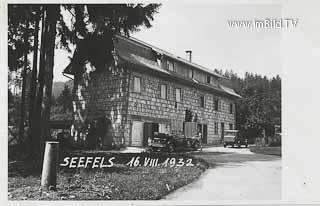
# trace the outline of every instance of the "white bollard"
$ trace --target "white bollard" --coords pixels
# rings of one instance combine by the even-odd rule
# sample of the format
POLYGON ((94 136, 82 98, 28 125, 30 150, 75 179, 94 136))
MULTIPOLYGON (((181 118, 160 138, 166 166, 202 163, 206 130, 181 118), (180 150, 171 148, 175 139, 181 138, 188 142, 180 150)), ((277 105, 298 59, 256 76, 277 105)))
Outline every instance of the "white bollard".
POLYGON ((56 188, 57 171, 58 167, 59 155, 58 156, 59 150, 59 142, 53 141, 47 141, 45 146, 45 150, 44 155, 42 172, 41 181, 41 188, 44 189, 51 189, 55 190, 56 188))

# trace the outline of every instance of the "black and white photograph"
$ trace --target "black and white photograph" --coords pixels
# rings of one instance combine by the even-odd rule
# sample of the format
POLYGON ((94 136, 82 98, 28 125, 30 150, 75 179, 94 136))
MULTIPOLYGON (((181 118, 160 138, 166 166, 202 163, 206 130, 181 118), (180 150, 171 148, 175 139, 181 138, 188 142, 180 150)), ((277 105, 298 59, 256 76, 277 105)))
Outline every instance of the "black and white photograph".
MULTIPOLYGON (((283 96, 305 92, 300 90, 288 92, 283 88, 288 77, 284 62, 285 34, 298 32, 306 23, 301 16, 285 15, 283 1, 226 1, 206 1, 120 2, 51 2, 26 2, 3 3, 6 12, 5 33, 7 40, 6 53, 5 84, 7 123, 1 126, 8 132, 3 137, 6 143, 7 171, 6 196, 8 201, 78 201, 87 200, 120 201, 152 200, 159 204, 212 204, 219 201, 271 203, 292 199, 288 192, 288 171, 299 171, 287 166, 286 149, 290 127, 284 126, 283 119, 290 120, 294 116, 284 117, 283 109, 290 108, 283 96)), ((292 179, 303 193, 314 194, 308 186, 314 182, 308 180, 292 179)), ((311 73, 301 68, 301 79, 306 82, 311 73)), ((307 124, 308 119, 302 119, 303 124, 307 124)), ((297 150, 296 156, 304 150, 297 150)))

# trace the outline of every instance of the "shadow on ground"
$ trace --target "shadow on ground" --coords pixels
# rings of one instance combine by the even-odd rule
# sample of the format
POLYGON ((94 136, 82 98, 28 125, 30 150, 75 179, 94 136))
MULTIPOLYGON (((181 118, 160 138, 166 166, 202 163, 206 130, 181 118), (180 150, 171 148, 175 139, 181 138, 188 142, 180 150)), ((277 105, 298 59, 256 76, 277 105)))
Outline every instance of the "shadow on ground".
POLYGON ((243 163, 250 161, 270 161, 280 159, 279 157, 275 156, 259 154, 241 154, 237 153, 219 152, 208 152, 202 151, 204 152, 193 152, 188 154, 188 155, 205 160, 208 164, 209 168, 212 168, 226 164, 230 165, 230 163, 235 163, 235 165, 243 163))

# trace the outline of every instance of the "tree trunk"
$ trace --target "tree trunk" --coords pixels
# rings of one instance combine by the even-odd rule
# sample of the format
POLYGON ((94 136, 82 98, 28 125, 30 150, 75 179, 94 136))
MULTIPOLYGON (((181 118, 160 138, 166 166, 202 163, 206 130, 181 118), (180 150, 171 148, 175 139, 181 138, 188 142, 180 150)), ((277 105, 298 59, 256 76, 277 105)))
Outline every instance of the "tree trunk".
POLYGON ((25 123, 24 125, 25 113, 25 105, 26 87, 27 72, 28 66, 28 61, 27 57, 28 53, 28 30, 29 24, 27 20, 25 21, 24 40, 25 47, 24 50, 24 67, 22 75, 23 80, 22 85, 21 101, 20 116, 19 135, 19 143, 22 143, 23 141, 24 135, 24 131, 25 123))
MULTIPOLYGON (((37 12, 37 18, 35 22, 34 44, 33 51, 33 62, 32 75, 30 83, 29 103, 29 123, 30 129, 31 131, 33 120, 34 111, 36 99, 36 91, 38 67, 38 49, 39 43, 38 45, 39 37, 39 33, 38 35, 39 29, 40 11, 39 7, 36 12, 37 12)), ((30 141, 32 137, 30 135, 29 137, 30 141)))
POLYGON ((30 132, 30 145, 29 143, 30 149, 29 154, 33 157, 41 157, 41 153, 40 149, 43 142, 40 137, 41 124, 41 117, 42 103, 43 93, 44 77, 43 79, 44 73, 45 57, 46 37, 46 11, 43 7, 42 13, 41 26, 41 34, 40 55, 40 61, 38 79, 38 87, 35 88, 36 90, 35 102, 34 103, 32 112, 32 116, 30 132))
POLYGON ((54 57, 55 41, 57 16, 58 18, 59 5, 48 5, 43 7, 42 29, 41 36, 40 59, 40 64, 38 77, 38 81, 39 85, 36 93, 37 95, 36 100, 35 107, 33 111, 33 119, 32 123, 33 127, 31 133, 33 145, 33 154, 42 156, 44 149, 44 140, 49 138, 49 125, 52 91, 53 75, 54 57))
POLYGON ((54 56, 55 44, 56 30, 56 26, 58 17, 59 7, 58 5, 49 5, 51 6, 47 6, 47 28, 46 33, 47 39, 46 37, 47 44, 45 48, 46 59, 45 66, 45 74, 44 78, 45 82, 44 86, 44 90, 43 109, 41 119, 41 138, 45 138, 43 139, 48 140, 50 139, 50 130, 49 125, 51 105, 52 93, 53 78, 54 56))

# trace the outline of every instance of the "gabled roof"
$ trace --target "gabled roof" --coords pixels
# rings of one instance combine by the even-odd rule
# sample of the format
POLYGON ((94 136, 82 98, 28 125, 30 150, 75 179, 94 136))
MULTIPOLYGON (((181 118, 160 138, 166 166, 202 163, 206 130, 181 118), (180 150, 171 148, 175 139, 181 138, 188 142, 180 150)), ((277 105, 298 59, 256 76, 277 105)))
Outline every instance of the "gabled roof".
POLYGON ((213 70, 207 68, 197 64, 189 61, 185 59, 170 53, 154 46, 140 40, 133 37, 126 37, 118 35, 115 36, 120 39, 132 41, 139 44, 149 48, 161 55, 164 55, 168 57, 183 63, 192 67, 203 71, 213 75, 217 77, 227 79, 225 76, 219 74, 213 70))
MULTIPOLYGON (((132 46, 127 48, 123 44, 119 45, 115 42, 115 53, 117 57, 120 62, 133 64, 146 69, 161 73, 161 74, 193 84, 209 90, 215 91, 230 96, 237 98, 242 98, 233 89, 222 85, 215 86, 202 83, 194 79, 190 79, 182 76, 170 71, 164 69, 157 61, 154 55, 152 55, 152 58, 143 55, 139 55, 139 50, 132 46)), ((189 61, 165 51, 132 37, 127 37, 116 35, 116 38, 123 40, 127 42, 132 45, 137 45, 150 51, 154 51, 156 54, 163 55, 170 58, 183 63, 191 67, 211 74, 219 78, 228 79, 214 71, 189 61)), ((70 64, 66 67, 63 73, 70 74, 74 75, 76 71, 77 67, 79 67, 81 62, 85 59, 83 52, 78 49, 76 49, 70 64)))
POLYGON ((202 88, 212 91, 218 92, 221 94, 223 94, 237 98, 241 98, 241 96, 235 93, 236 92, 232 89, 221 85, 217 86, 210 85, 203 83, 200 82, 194 79, 187 78, 177 74, 177 73, 166 70, 161 68, 157 63, 157 62, 150 60, 135 54, 133 54, 124 50, 118 49, 120 50, 117 50, 118 63, 122 64, 123 63, 129 63, 137 66, 140 68, 144 68, 150 70, 161 73, 163 75, 176 79, 176 80, 185 82, 189 84, 195 85, 202 88))

